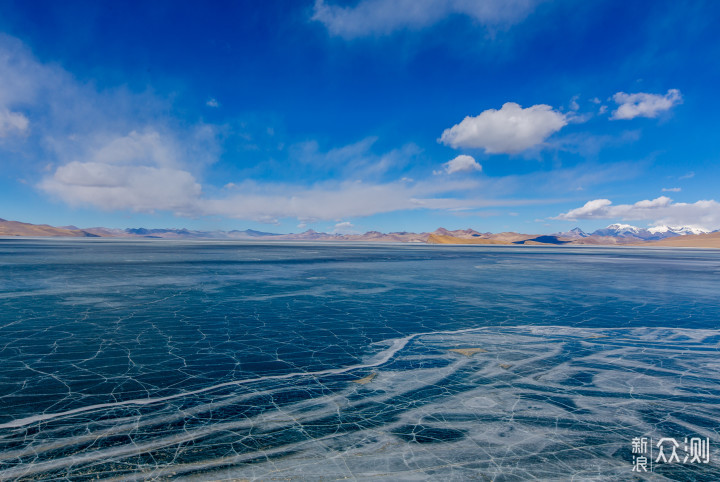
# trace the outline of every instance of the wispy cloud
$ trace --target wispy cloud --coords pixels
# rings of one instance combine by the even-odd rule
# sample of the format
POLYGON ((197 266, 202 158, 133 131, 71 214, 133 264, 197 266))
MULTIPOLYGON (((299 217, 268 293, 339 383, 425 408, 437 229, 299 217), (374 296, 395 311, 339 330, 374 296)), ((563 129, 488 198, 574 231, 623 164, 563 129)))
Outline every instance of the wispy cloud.
POLYGON ((28 119, 22 113, 12 112, 9 109, 0 107, 0 138, 4 138, 13 135, 19 135, 23 134, 27 131, 29 123, 28 119))
POLYGON ((652 200, 644 200, 631 204, 613 205, 609 199, 597 199, 589 201, 581 207, 573 209, 554 218, 563 220, 596 219, 617 219, 627 221, 647 220, 657 224, 702 227, 706 229, 717 229, 720 225, 720 204, 714 200, 701 200, 694 203, 675 203, 665 195, 652 200))
POLYGON ((616 93, 613 97, 614 101, 620 106, 612 113, 611 119, 618 120, 627 120, 639 117, 655 118, 661 113, 667 111, 674 106, 682 103, 682 96, 679 90, 675 89, 671 89, 664 95, 657 94, 639 93, 629 94, 622 92, 616 93))
POLYGON ((550 105, 540 104, 525 108, 513 102, 508 102, 503 105, 501 109, 489 109, 474 117, 465 117, 462 122, 444 131, 438 141, 454 148, 482 148, 489 154, 504 153, 513 154, 521 152, 541 144, 551 135, 567 125, 569 120, 567 115, 555 110, 550 105))
POLYGON ((662 192, 681 192, 682 189, 679 187, 675 187, 671 188, 662 188, 662 192))
POLYGON ((532 11, 538 2, 537 0, 492 0, 478 1, 456 0, 362 0, 355 5, 346 7, 328 4, 325 0, 316 0, 313 13, 312 20, 318 21, 324 24, 330 34, 348 39, 372 35, 387 35, 401 29, 419 29, 430 26, 453 14, 464 15, 485 26, 505 26, 521 21, 532 11))
POLYGON ((332 148, 325 151, 321 149, 317 141, 308 141, 290 146, 290 159, 301 164, 316 173, 332 174, 344 178, 368 180, 378 179, 389 172, 399 172, 414 160, 422 151, 418 146, 412 143, 408 143, 399 148, 390 150, 383 153, 376 153, 374 149, 375 145, 378 141, 377 137, 372 136, 344 146, 332 148))
POLYGON ((231 218, 248 219, 270 222, 283 218, 297 218, 304 221, 331 220, 369 216, 374 214, 416 209, 450 209, 462 207, 481 207, 499 202, 494 200, 461 197, 457 195, 477 189, 478 182, 470 180, 435 182, 412 182, 368 183, 353 181, 327 182, 305 187, 287 184, 262 183, 247 181, 236 186, 231 194, 221 199, 203 199, 198 201, 197 206, 201 213, 226 216, 231 218))
POLYGON ((573 111, 577 111, 581 108, 580 107, 577 101, 578 101, 580 97, 579 95, 576 95, 571 98, 569 105, 570 110, 573 111))
POLYGON ((547 142, 548 146, 556 149, 579 154, 587 158, 596 157, 603 149, 622 146, 637 141, 640 137, 640 130, 627 130, 618 135, 607 135, 593 134, 588 132, 582 133, 576 133, 556 136, 547 142))
POLYGON ((206 103, 206 106, 216 108, 220 106, 219 102, 214 98, 210 98, 206 103))

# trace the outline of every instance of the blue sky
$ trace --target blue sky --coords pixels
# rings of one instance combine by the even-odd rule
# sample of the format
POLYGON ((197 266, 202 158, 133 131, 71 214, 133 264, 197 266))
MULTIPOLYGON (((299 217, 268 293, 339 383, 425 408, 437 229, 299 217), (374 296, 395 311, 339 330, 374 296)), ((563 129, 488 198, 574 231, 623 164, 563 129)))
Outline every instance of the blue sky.
POLYGON ((176 227, 296 232, 311 228, 325 232, 426 231, 439 227, 549 234, 579 226, 588 231, 616 222, 645 226, 668 224, 719 229, 720 127, 720 41, 712 24, 720 17, 720 3, 660 1, 410 0, 211 2, 7 1, 0 3, 0 217, 28 222, 87 227, 176 227))

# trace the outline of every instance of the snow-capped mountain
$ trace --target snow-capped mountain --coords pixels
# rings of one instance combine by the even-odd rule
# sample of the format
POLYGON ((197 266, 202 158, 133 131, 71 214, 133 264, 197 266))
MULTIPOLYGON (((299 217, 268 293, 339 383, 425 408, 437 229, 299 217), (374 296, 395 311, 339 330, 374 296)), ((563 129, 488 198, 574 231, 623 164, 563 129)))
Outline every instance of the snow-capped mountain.
POLYGON ((660 233, 672 233, 676 235, 699 234, 709 233, 710 231, 701 227, 693 226, 689 226, 673 227, 664 225, 660 225, 646 229, 650 232, 655 234, 660 233))
POLYGON ((701 227, 693 226, 669 226, 661 225, 648 228, 641 228, 626 224, 611 224, 607 228, 595 230, 591 235, 619 237, 633 237, 644 240, 657 240, 675 236, 698 234, 708 233, 710 231, 701 227))
POLYGON ((636 237, 641 237, 642 231, 647 231, 642 229, 635 226, 624 224, 611 224, 605 228, 594 231, 592 235, 602 236, 625 237, 631 236, 636 237))
POLYGON ((587 237, 591 235, 587 233, 578 227, 575 227, 569 231, 556 233, 553 235, 560 237, 575 239, 587 237))

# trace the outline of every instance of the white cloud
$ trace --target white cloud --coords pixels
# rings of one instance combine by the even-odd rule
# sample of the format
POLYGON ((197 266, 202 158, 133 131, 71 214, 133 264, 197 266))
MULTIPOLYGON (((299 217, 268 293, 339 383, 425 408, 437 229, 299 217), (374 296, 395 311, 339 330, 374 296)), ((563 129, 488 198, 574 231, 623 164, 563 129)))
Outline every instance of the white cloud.
POLYGON ((607 209, 612 203, 609 199, 597 199, 589 201, 583 206, 557 216, 557 218, 570 220, 583 219, 587 219, 595 217, 605 217, 607 209))
POLYGON ((533 9, 538 0, 487 0, 483 1, 469 0, 362 0, 355 6, 343 7, 335 5, 329 5, 323 0, 316 0, 312 20, 318 21, 324 24, 330 34, 348 39, 372 35, 387 35, 402 29, 419 29, 432 25, 453 14, 465 15, 486 26, 497 26, 510 25, 524 19, 533 9))
POLYGON ((383 183, 369 183, 353 181, 327 182, 304 187, 288 184, 246 181, 239 184, 223 198, 204 198, 197 202, 198 214, 223 216, 238 219, 248 219, 263 222, 274 222, 283 218, 295 218, 305 223, 363 217, 383 213, 405 210, 425 209, 447 211, 489 207, 510 206, 558 202, 553 199, 495 199, 478 196, 487 188, 507 191, 501 186, 492 186, 485 180, 470 179, 435 178, 431 180, 414 182, 402 181, 383 183))
POLYGON ((205 199, 198 201, 197 206, 201 214, 226 216, 231 218, 267 221, 283 218, 296 218, 302 220, 332 220, 353 217, 362 217, 380 213, 423 208, 428 209, 449 209, 461 207, 474 207, 487 205, 489 201, 482 199, 463 199, 455 197, 443 197, 445 193, 456 197, 459 192, 466 192, 477 189, 478 182, 465 180, 461 181, 442 181, 407 183, 401 181, 381 184, 351 181, 331 182, 305 187, 283 184, 257 183, 249 181, 237 185, 233 193, 222 199, 205 199))
POLYGON ((189 172, 176 169, 128 165, 116 165, 92 162, 72 162, 58 168, 52 176, 42 181, 38 187, 72 205, 92 206, 107 210, 128 210, 144 212, 152 212, 156 210, 168 210, 181 215, 193 215, 201 193, 201 187, 189 172))
POLYGON ((114 138, 98 148, 91 151, 88 156, 92 161, 111 164, 144 164, 164 166, 174 165, 179 160, 179 153, 174 151, 173 141, 162 136, 157 131, 149 130, 141 133, 132 130, 128 135, 114 138))
POLYGON ((679 187, 675 187, 671 188, 662 188, 662 192, 681 192, 682 189, 679 187))
POLYGON ((661 113, 668 110, 674 106, 682 103, 682 97, 680 91, 676 89, 669 89, 666 95, 642 93, 629 94, 622 92, 616 93, 613 97, 614 101, 620 106, 612 114, 611 119, 618 120, 620 119, 627 120, 639 117, 655 118, 661 113))
POLYGON ((467 117, 460 123, 444 131, 440 139, 441 142, 454 148, 482 148, 488 153, 505 153, 512 154, 521 152, 543 143, 549 136, 558 131, 570 121, 566 115, 554 110, 551 106, 542 104, 534 105, 524 109, 516 103, 509 102, 504 104, 500 110, 490 109, 484 111, 476 117, 467 117))
POLYGON ((690 179, 694 177, 695 176, 695 172, 693 171, 691 171, 681 176, 677 179, 681 180, 690 179))
POLYGON ((553 219, 567 220, 590 219, 617 219, 626 221, 635 220, 642 220, 651 221, 657 225, 690 226, 708 229, 716 229, 720 227, 720 204, 714 200, 701 200, 694 203, 675 203, 669 198, 664 195, 653 200, 643 200, 633 204, 613 205, 611 201, 606 199, 597 199, 588 202, 583 206, 559 215, 553 219))
POLYGON ((152 130, 141 133, 134 131, 125 136, 103 139, 103 143, 87 148, 79 159, 62 165, 38 184, 39 188, 71 205, 93 206, 105 210, 130 210, 140 212, 152 212, 158 210, 168 210, 180 215, 192 215, 196 213, 195 205, 200 201, 201 187, 192 174, 183 168, 183 158, 176 140, 152 130))
POLYGON ((354 225, 350 222, 344 221, 346 222, 340 222, 335 225, 333 231, 332 229, 332 234, 353 234, 357 232, 354 225))
POLYGON ((444 168, 444 171, 434 171, 434 174, 440 174, 443 172, 450 174, 461 172, 466 172, 481 171, 482 167, 472 156, 466 155, 459 155, 450 161, 443 164, 444 168))
POLYGON ((27 131, 29 123, 28 119, 22 113, 12 112, 6 108, 4 109, 0 107, 0 139, 15 134, 21 134, 27 131))
POLYGON ((220 106, 219 102, 214 98, 210 98, 206 103, 206 106, 216 108, 220 106))

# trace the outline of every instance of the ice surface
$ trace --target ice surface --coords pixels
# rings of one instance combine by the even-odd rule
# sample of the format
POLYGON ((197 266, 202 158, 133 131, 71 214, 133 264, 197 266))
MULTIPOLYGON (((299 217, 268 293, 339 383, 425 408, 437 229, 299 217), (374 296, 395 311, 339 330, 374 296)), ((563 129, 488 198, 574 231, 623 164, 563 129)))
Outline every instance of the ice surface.
POLYGON ((633 479, 631 441, 635 437, 708 437, 711 442, 711 463, 658 465, 653 476, 679 480, 717 480, 720 408, 720 313, 716 292, 720 256, 710 252, 682 250, 440 249, 429 247, 297 246, 218 243, 0 241, 2 296, 0 330, 0 480, 84 478, 288 479, 296 478, 422 480, 633 479))

